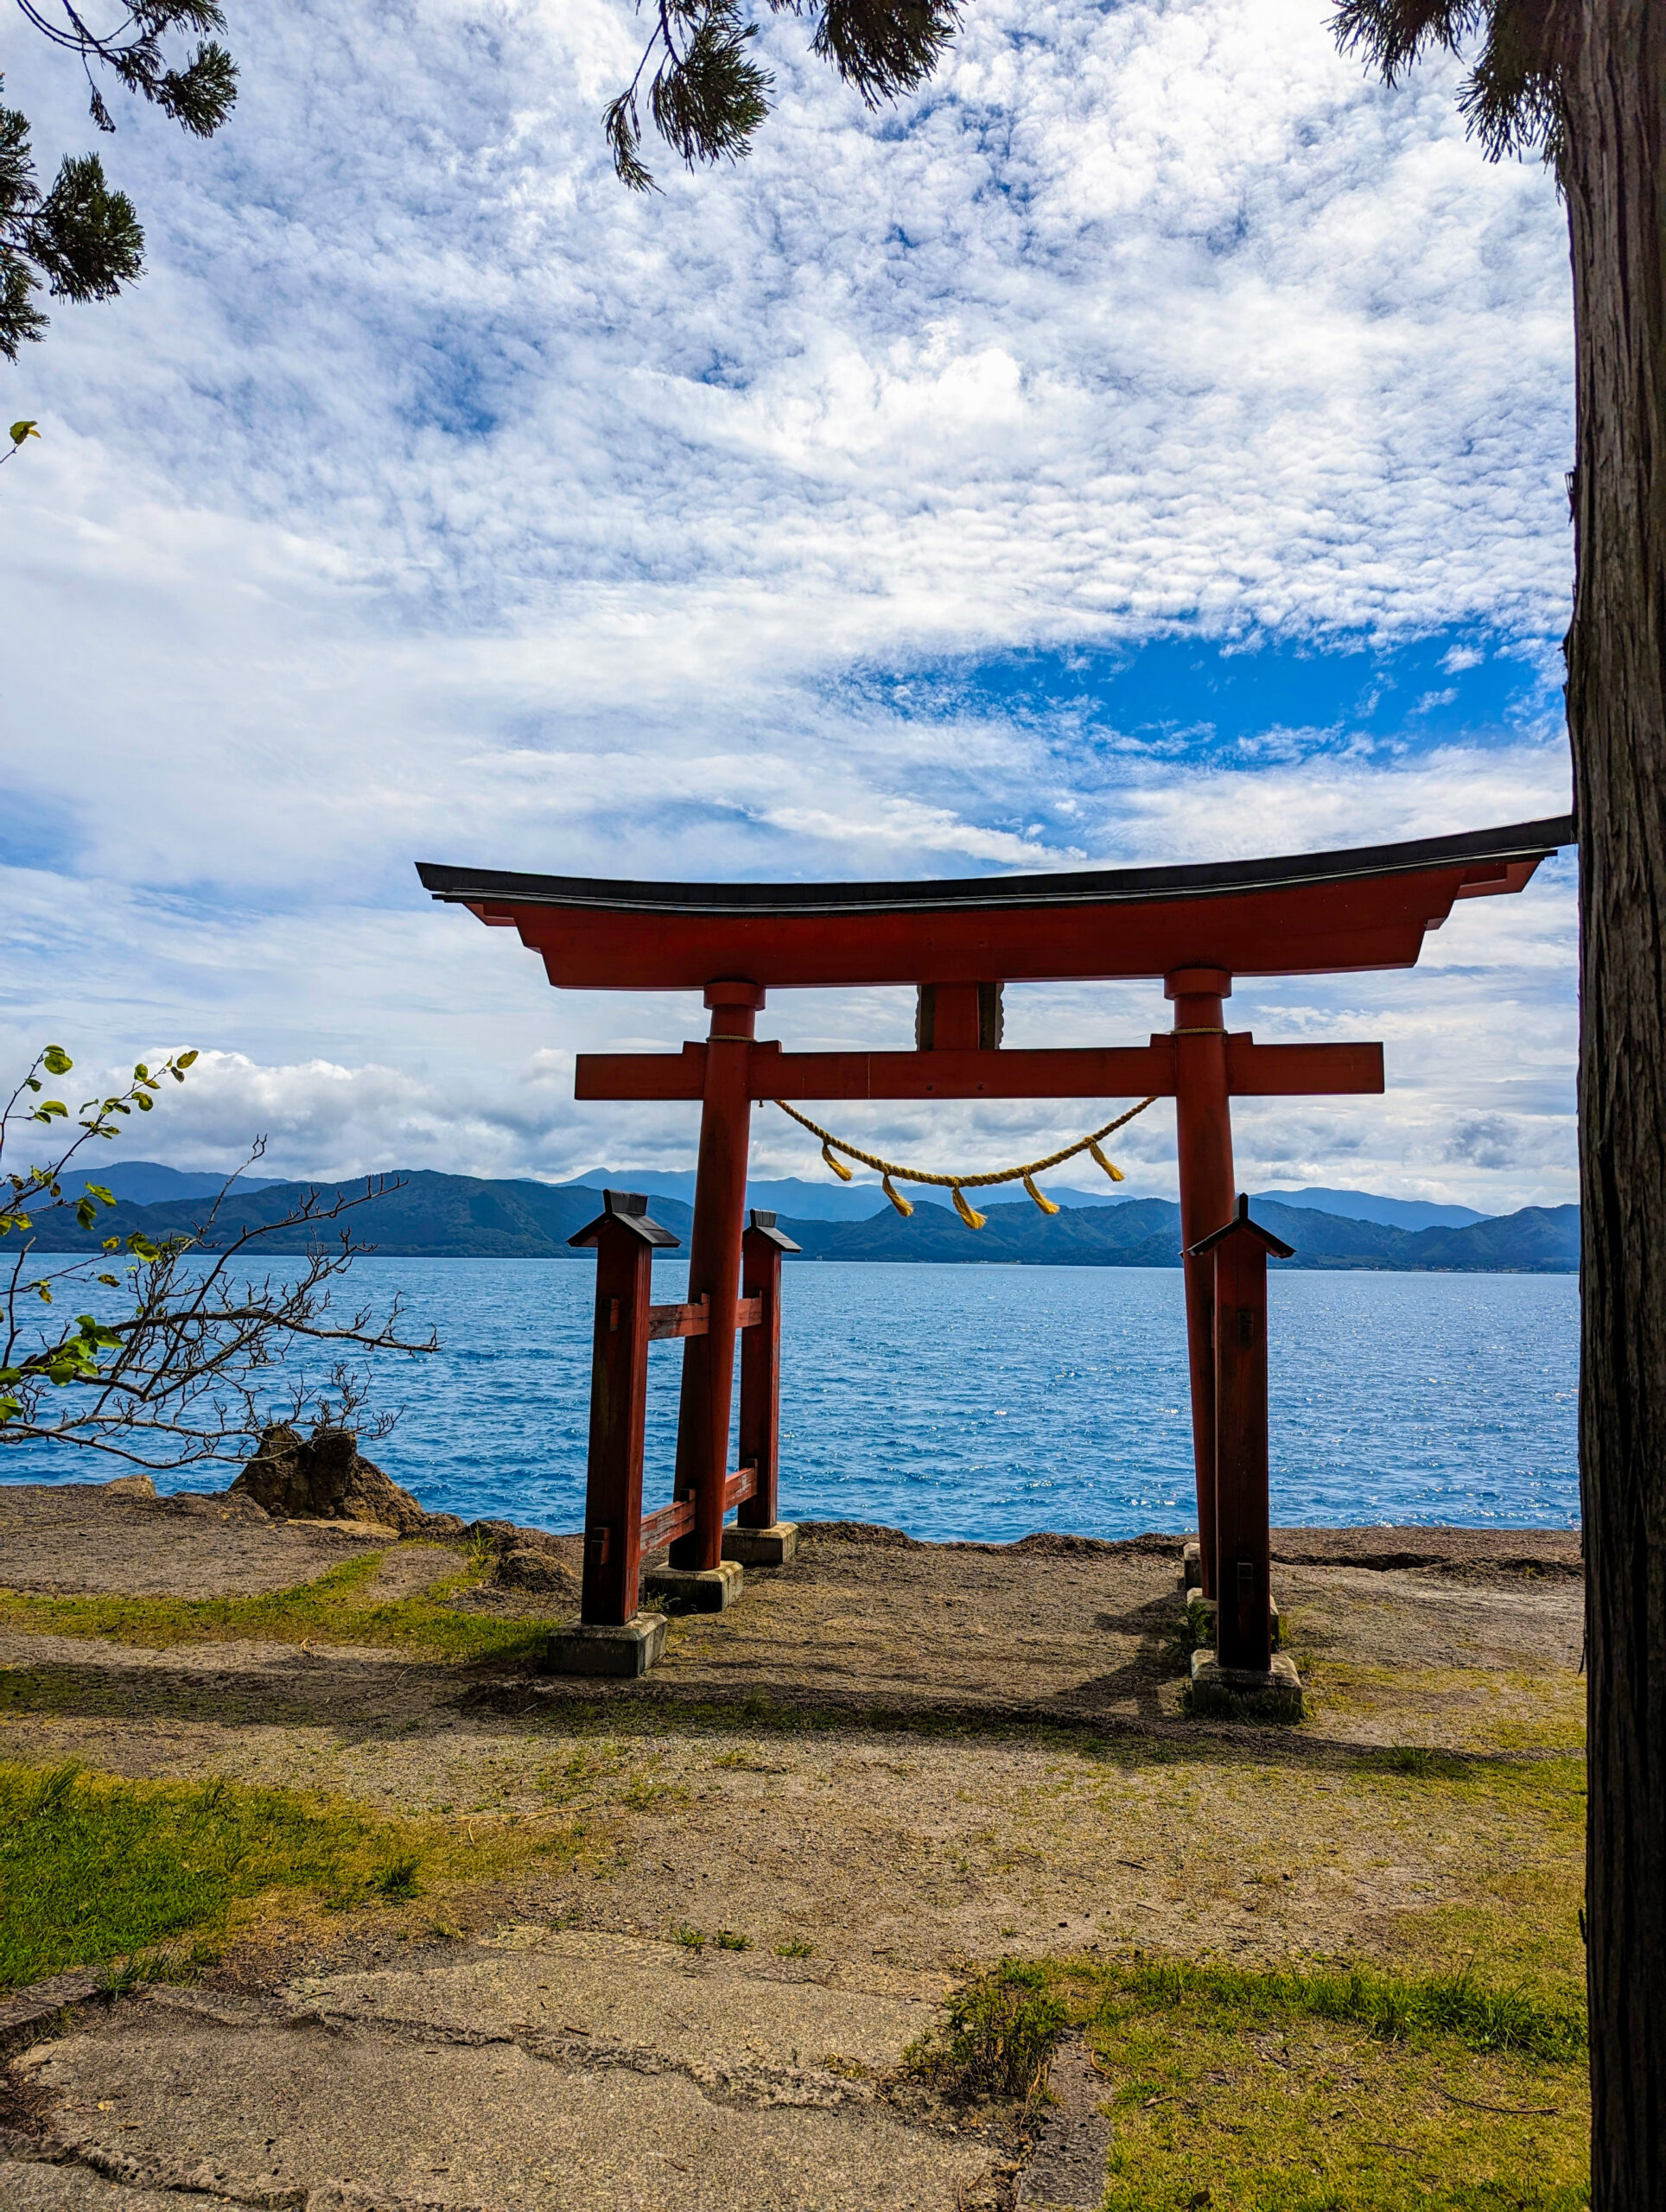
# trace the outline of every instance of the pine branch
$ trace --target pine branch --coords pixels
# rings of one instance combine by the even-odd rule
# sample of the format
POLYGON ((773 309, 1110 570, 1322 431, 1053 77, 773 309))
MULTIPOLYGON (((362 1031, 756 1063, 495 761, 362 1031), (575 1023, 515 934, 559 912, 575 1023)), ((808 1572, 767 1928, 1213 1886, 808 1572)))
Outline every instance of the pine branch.
MULTIPOLYGON (((17 111, 0 109, 0 354, 16 363, 22 346, 42 337, 48 321, 34 302, 43 281, 50 294, 79 302, 111 298, 143 272, 143 238, 133 203, 108 184, 97 156, 66 156, 49 192, 41 193, 31 155, 27 119, 17 111)), ((193 136, 211 137, 228 117, 237 95, 237 69, 227 50, 207 35, 224 29, 224 14, 215 0, 132 0, 115 29, 94 30, 69 0, 16 0, 24 20, 53 46, 77 58, 86 76, 92 120, 99 132, 113 132, 115 124, 94 72, 106 70, 129 91, 152 104, 193 136), (166 42, 181 33, 200 35, 195 50, 180 67, 169 62, 166 42)))
MULTIPOLYGON (((642 156, 637 92, 648 63, 660 57, 648 91, 649 111, 658 132, 689 167, 746 157, 771 110, 772 80, 748 50, 759 27, 741 16, 740 0, 657 0, 655 27, 633 81, 607 108, 602 123, 617 176, 632 190, 652 189, 654 179, 642 156)), ((960 26, 957 0, 768 0, 772 12, 815 17, 812 51, 832 66, 870 109, 912 92, 932 74, 960 26)))
POLYGON ((1554 0, 1343 0, 1330 25, 1342 52, 1360 54, 1391 88, 1433 50, 1457 56, 1476 48, 1476 57, 1459 92, 1458 106, 1491 161, 1536 152, 1559 172, 1564 141, 1554 0))

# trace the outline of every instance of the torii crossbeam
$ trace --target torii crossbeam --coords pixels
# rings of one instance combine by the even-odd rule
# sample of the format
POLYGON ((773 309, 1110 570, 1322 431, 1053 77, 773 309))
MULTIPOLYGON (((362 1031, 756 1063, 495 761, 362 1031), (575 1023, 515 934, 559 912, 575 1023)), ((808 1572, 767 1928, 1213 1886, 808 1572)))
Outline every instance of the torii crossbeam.
MULTIPOLYGON (((1173 1096, 1176 1102, 1182 1246, 1189 1251, 1232 1217, 1235 1194, 1230 1102, 1232 1096, 1379 1093, 1384 1087, 1382 1047, 1377 1043, 1264 1044, 1226 1029, 1222 1011, 1236 978, 1410 968, 1458 899, 1522 890, 1542 860, 1574 839, 1573 821, 1563 817, 1464 835, 1339 852, 1205 865, 885 884, 673 884, 613 881, 421 864, 420 880, 436 899, 465 905, 487 925, 515 928, 559 988, 703 991, 709 1034, 674 1054, 580 1054, 575 1095, 582 1101, 700 1101, 703 1109, 687 1297, 709 1297, 715 1325, 685 1344, 675 1492, 696 1503, 696 1528, 672 1549, 677 1565, 714 1569, 722 1552, 735 1338, 715 1317, 734 1311, 739 1289, 751 1104, 755 1100, 1173 1096), (1000 1046, 999 989, 1006 982, 1161 979, 1173 1025, 1143 1045, 1015 1050, 1000 1046), (919 1050, 792 1053, 754 1033, 768 988, 918 985, 919 1050)), ((1215 1425, 1209 1263, 1185 1261, 1195 1468, 1205 1588, 1215 1593, 1215 1425)))

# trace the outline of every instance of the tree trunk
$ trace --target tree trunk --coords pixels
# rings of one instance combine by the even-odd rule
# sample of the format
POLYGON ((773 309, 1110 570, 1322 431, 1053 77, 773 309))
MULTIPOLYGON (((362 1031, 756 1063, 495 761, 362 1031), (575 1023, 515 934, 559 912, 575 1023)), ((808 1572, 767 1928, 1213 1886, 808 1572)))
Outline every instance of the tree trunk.
POLYGON ((1582 1019, 1580 1078, 1583 1299, 1580 1452, 1587 1586, 1590 1778, 1587 1927, 1592 2044, 1593 2212, 1661 2212, 1666 2206, 1666 8, 1660 0, 1564 0, 1559 10, 1567 146, 1565 164, 1575 293, 1578 399, 1577 585, 1568 646, 1568 709, 1580 825, 1582 1019))

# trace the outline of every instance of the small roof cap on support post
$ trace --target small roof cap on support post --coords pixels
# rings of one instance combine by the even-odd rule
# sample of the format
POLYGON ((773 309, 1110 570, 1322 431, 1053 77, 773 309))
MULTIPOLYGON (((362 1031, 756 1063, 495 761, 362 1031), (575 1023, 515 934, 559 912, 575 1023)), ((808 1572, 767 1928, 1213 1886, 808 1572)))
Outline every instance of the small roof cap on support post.
POLYGON ((777 1227, 778 1215, 773 1210, 750 1209, 748 1215, 748 1229, 765 1236, 784 1252, 800 1253, 803 1248, 793 1241, 777 1227))
POLYGON ((609 1222, 615 1222, 655 1248, 676 1248, 681 1243, 677 1235, 648 1217, 646 1195, 604 1190, 605 1211, 568 1239, 570 1247, 594 1247, 609 1222))
POLYGON ((1249 1212, 1250 1199, 1246 1193, 1239 1193, 1236 1214, 1228 1223, 1188 1249, 1186 1256, 1200 1257, 1212 1252, 1226 1237, 1241 1233, 1251 1234, 1273 1258, 1289 1258, 1294 1256, 1294 1249, 1251 1218, 1249 1212))

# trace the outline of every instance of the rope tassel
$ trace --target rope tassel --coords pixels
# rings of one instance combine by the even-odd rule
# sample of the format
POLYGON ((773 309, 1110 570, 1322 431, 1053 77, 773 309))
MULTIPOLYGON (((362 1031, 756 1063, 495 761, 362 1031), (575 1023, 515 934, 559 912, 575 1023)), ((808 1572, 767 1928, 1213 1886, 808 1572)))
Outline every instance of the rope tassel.
POLYGON ((912 1204, 895 1189, 889 1174, 882 1176, 881 1185, 883 1192, 898 1212, 905 1217, 911 1217, 914 1210, 912 1204))
POLYGON ((1103 1151, 1097 1141, 1091 1141, 1088 1147, 1090 1155, 1113 1182, 1121 1182, 1126 1179, 1123 1173, 1103 1151))
POLYGON ((830 1140, 823 1142, 822 1148, 822 1157, 824 1162, 843 1181, 849 1182, 854 1179, 853 1171, 845 1166, 842 1161, 836 1157, 830 1148, 830 1140))
POLYGON ((1026 1173, 1022 1179, 1023 1186, 1027 1194, 1040 1209, 1046 1214, 1055 1215, 1060 1211, 1059 1205, 1050 1200, 1037 1186, 1031 1174, 1026 1173))
POLYGON ((986 1217, 970 1205, 965 1198, 959 1184, 952 1185, 952 1199, 955 1209, 967 1225, 973 1230, 979 1230, 986 1225, 986 1217))

